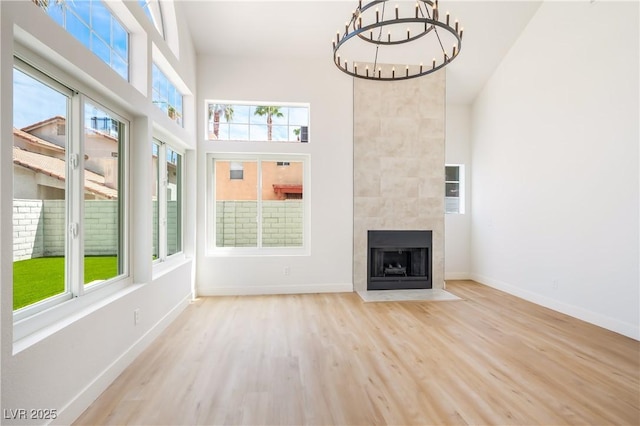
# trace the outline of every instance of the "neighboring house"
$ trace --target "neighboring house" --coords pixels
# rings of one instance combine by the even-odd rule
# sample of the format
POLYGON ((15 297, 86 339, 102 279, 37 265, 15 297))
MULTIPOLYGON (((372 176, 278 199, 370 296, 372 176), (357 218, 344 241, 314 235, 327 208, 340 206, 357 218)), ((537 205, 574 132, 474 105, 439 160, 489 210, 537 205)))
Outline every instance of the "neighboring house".
MULTIPOLYGON (((231 200, 257 200, 257 163, 253 161, 238 162, 230 161, 217 161, 216 166, 216 200, 220 201, 231 200)), ((284 162, 262 161, 262 200, 272 200, 301 199, 303 195, 303 166, 301 162, 284 162)))
MULTIPOLYGON (((181 182, 178 182, 178 167, 176 163, 168 160, 166 173, 165 175, 167 179, 167 201, 177 201, 178 195, 178 186, 181 182)), ((152 156, 152 168, 153 182, 157 184, 152 187, 152 198, 155 203, 158 199, 158 189, 157 185, 159 181, 158 178, 159 168, 158 161, 159 161, 157 153, 154 152, 152 156)), ((164 176, 160 174, 161 177, 164 176)))
MULTIPOLYGON (((14 199, 64 199, 66 166, 65 162, 66 121, 64 117, 56 116, 20 129, 13 129, 14 139, 13 157, 14 167, 14 199)), ((112 136, 90 128, 85 130, 85 199, 117 199, 117 164, 118 140, 112 136)))

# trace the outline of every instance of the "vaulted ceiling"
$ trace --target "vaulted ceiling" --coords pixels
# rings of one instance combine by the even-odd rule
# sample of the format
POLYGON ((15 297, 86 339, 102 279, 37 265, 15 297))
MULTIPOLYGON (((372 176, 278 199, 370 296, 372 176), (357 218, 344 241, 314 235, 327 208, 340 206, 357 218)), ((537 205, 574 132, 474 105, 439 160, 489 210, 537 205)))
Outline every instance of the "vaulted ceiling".
MULTIPOLYGON (((208 1, 183 0, 174 2, 187 19, 196 50, 199 55, 264 58, 324 58, 331 62, 331 41, 337 29, 342 27, 357 4, 357 0, 316 1, 312 0, 286 1, 257 0, 253 1, 208 1)), ((456 104, 467 104, 473 101, 488 79, 540 6, 541 1, 472 1, 440 0, 440 8, 451 11, 452 17, 459 19, 464 27, 463 47, 459 57, 447 67, 447 101, 456 104)), ((340 78, 348 78, 343 73, 340 78)))

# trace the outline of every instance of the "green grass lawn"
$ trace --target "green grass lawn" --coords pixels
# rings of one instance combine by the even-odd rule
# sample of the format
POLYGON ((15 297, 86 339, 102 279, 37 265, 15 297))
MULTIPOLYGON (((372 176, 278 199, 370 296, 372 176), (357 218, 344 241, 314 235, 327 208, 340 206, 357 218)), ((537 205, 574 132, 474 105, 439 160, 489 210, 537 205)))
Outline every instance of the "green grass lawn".
MULTIPOLYGON (((44 257, 13 262, 13 304, 14 310, 48 298, 64 291, 64 257, 44 257)), ((117 256, 102 257, 96 256, 94 257, 85 257, 85 284, 98 280, 102 280, 114 277, 118 274, 117 256)))

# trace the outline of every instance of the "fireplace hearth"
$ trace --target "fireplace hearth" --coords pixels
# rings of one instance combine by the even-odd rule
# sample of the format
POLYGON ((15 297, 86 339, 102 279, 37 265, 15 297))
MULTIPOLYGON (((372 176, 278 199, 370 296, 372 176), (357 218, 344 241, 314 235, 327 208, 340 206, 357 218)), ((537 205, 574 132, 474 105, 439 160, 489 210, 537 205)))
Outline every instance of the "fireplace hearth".
POLYGON ((432 266, 432 232, 425 230, 368 230, 368 263, 367 290, 418 289, 427 289, 432 288, 431 270, 432 266))

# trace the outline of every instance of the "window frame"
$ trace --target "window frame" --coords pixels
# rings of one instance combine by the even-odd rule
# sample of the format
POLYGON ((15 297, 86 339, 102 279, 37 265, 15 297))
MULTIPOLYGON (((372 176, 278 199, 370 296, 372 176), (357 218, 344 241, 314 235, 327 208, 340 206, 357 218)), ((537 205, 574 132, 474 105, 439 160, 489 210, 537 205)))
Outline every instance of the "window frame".
POLYGON ((173 121, 180 127, 184 127, 184 95, 161 68, 156 61, 152 61, 151 86, 151 96, 153 104, 162 111, 173 121), (155 79, 156 74, 161 78, 160 83, 167 82, 164 92, 162 87, 155 88, 157 87, 155 79), (174 105, 170 103, 171 88, 174 91, 177 97, 174 97, 174 105), (178 110, 177 100, 179 96, 180 100, 180 105, 178 110), (171 116, 171 109, 173 109, 174 117, 171 116), (163 107, 166 102, 166 108, 163 107))
POLYGON ((230 164, 229 176, 230 180, 244 180, 244 166, 242 162, 237 162, 231 161, 230 164))
POLYGON ((465 168, 464 164, 445 164, 445 195, 444 199, 445 205, 445 214, 458 214, 462 215, 465 214, 465 168), (447 196, 446 189, 446 184, 452 184, 454 183, 458 185, 458 197, 451 197, 447 196), (458 180, 454 181, 447 180, 446 169, 450 167, 454 167, 458 169, 458 180), (457 199, 458 202, 457 211, 448 211, 446 205, 447 207, 447 199, 457 199))
POLYGON ((158 190, 157 199, 158 197, 158 258, 153 260, 153 264, 159 264, 165 262, 170 259, 183 254, 184 248, 184 180, 185 150, 177 147, 173 144, 165 142, 160 137, 154 137, 151 143, 158 145, 158 190), (178 189, 180 202, 179 206, 178 217, 180 248, 173 254, 168 255, 168 197, 167 193, 168 187, 168 182, 167 167, 169 163, 167 160, 167 149, 170 149, 181 157, 180 177, 178 175, 179 187, 178 189))
POLYGON ((163 38, 167 38, 165 36, 163 10, 162 6, 158 0, 138 0, 138 4, 143 10, 146 16, 152 24, 156 30, 163 38))
POLYGON ((59 5, 52 2, 47 6, 46 12, 51 18, 55 22, 63 28, 68 33, 108 66, 117 74, 129 83, 131 80, 131 31, 123 23, 109 5, 107 1, 99 0, 91 0, 89 3, 89 23, 70 6, 65 2, 59 5), (109 32, 111 40, 105 41, 101 34, 95 29, 92 22, 93 18, 93 13, 91 9, 93 2, 99 2, 109 13, 109 32), (123 58, 118 52, 114 45, 113 36, 113 20, 123 29, 126 34, 126 58, 123 58), (70 14, 81 24, 88 29, 88 45, 67 28, 68 14, 70 14), (109 62, 106 62, 94 49, 94 37, 97 37, 101 42, 106 43, 109 49, 109 62), (126 66, 126 76, 120 73, 114 66, 114 54, 117 58, 124 59, 126 66), (52 13, 53 8, 60 8, 60 14, 62 21, 60 23, 52 13))
POLYGON ((124 289, 132 283, 130 271, 130 243, 129 232, 131 220, 130 212, 130 142, 131 120, 122 114, 116 112, 117 106, 89 88, 78 82, 71 76, 58 70, 49 75, 40 69, 46 69, 49 73, 57 67, 40 57, 25 52, 20 45, 15 45, 13 67, 46 85, 66 95, 70 94, 67 110, 66 129, 68 140, 66 158, 67 165, 72 154, 79 162, 75 168, 68 167, 65 183, 65 225, 68 229, 65 233, 65 292, 13 311, 14 330, 13 339, 17 341, 52 323, 77 314, 79 310, 124 289), (94 105, 109 113, 111 117, 121 122, 123 130, 120 142, 118 171, 120 184, 118 190, 120 228, 118 233, 119 259, 122 263, 122 272, 114 277, 88 286, 84 282, 84 228, 85 224, 84 209, 84 149, 85 145, 84 112, 86 102, 94 105), (79 231, 76 238, 71 238, 69 228, 72 223, 77 223, 79 231))
MULTIPOLYGON (((212 141, 233 142, 248 142, 284 144, 307 144, 311 142, 311 107, 309 103, 284 102, 235 101, 206 99, 204 107, 204 123, 205 128, 204 133, 206 140, 212 141), (280 140, 256 139, 251 139, 251 130, 252 126, 262 126, 262 124, 251 122, 254 115, 249 114, 248 122, 244 123, 231 123, 235 125, 247 127, 247 139, 224 138, 212 136, 214 133, 214 123, 210 116, 209 110, 212 105, 225 105, 254 108, 260 106, 291 108, 306 108, 307 124, 305 125, 291 124, 290 117, 287 117, 287 124, 283 124, 273 123, 274 126, 286 126, 288 130, 288 134, 296 128, 300 128, 299 140, 280 140), (307 137, 303 141, 303 135, 307 137)), ((219 125, 224 125, 227 123, 219 123, 219 125)), ((264 127, 268 126, 265 122, 264 127)))
POLYGON ((311 247, 311 193, 310 189, 311 179, 311 154, 291 153, 284 154, 262 153, 249 154, 245 153, 207 153, 207 198, 206 202, 207 208, 206 219, 206 256, 256 256, 289 255, 309 256, 311 247), (284 161, 302 163, 304 196, 302 200, 303 210, 303 238, 302 245, 298 247, 216 247, 216 220, 217 216, 215 195, 216 191, 215 166, 215 161, 234 161, 249 162, 254 161, 258 163, 258 198, 257 231, 258 235, 262 235, 262 215, 260 206, 262 202, 262 188, 261 163, 284 161))
POLYGON ((171 259, 173 257, 183 254, 184 246, 184 177, 185 151, 171 144, 166 143, 165 146, 165 173, 167 173, 165 188, 162 192, 165 198, 165 227, 164 231, 165 241, 165 256, 163 260, 171 259), (176 187, 177 193, 177 198, 179 202, 179 208, 177 214, 177 231, 179 238, 179 249, 169 255, 169 242, 168 235, 170 230, 168 225, 169 211, 168 205, 169 201, 168 194, 169 183, 168 166, 171 162, 167 160, 167 152, 169 149, 175 153, 180 157, 180 161, 177 167, 177 183, 176 187))

